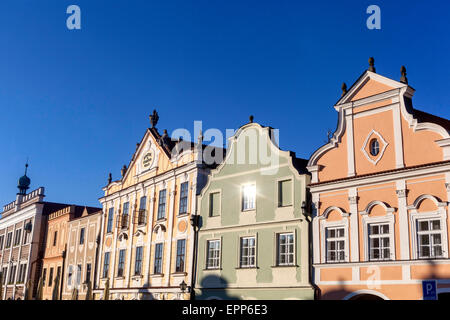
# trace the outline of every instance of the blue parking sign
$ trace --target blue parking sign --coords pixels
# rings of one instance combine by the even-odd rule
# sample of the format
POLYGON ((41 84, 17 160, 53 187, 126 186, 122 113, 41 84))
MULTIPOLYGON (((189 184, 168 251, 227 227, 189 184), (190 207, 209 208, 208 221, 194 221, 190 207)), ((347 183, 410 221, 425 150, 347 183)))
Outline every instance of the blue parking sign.
POLYGON ((437 287, 436 280, 424 280, 423 282, 422 280, 423 292, 423 300, 437 300, 437 287))

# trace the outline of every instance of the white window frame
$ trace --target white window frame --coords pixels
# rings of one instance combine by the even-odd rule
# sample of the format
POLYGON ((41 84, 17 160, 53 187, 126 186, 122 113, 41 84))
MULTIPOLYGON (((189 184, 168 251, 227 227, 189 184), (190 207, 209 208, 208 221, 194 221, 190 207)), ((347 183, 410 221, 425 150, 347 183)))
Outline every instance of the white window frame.
POLYGON ((208 200, 207 198, 208 204, 208 218, 216 218, 221 216, 222 214, 222 189, 213 189, 215 190, 210 190, 208 194, 208 200), (219 214, 216 216, 212 216, 211 213, 211 198, 213 194, 215 194, 218 193, 219 195, 219 205, 218 203, 219 210, 219 214))
POLYGON ((275 233, 275 239, 274 237, 275 242, 274 246, 275 250, 275 257, 274 266, 279 267, 287 267, 291 266, 292 267, 297 266, 297 243, 296 245, 297 234, 296 230, 285 230, 287 231, 279 232, 275 233), (288 234, 292 234, 293 236, 293 263, 291 264, 286 264, 288 263, 281 264, 279 261, 279 252, 280 254, 279 245, 279 236, 282 235, 286 235, 288 234))
MULTIPOLYGON (((320 221, 321 235, 321 263, 326 263, 330 264, 335 263, 344 263, 349 262, 349 224, 348 213, 342 213, 342 219, 338 221, 327 221, 324 215, 319 216, 320 221), (345 242, 344 246, 345 252, 344 257, 344 261, 340 262, 327 262, 326 255, 326 228, 337 228, 342 226, 344 229, 344 234, 345 242)), ((359 241, 357 239, 353 241, 359 241)))
MULTIPOLYGON (((257 264, 257 239, 256 235, 247 235, 243 236, 239 236, 239 251, 238 264, 239 268, 256 268, 257 264), (251 264, 243 265, 242 262, 242 248, 243 250, 242 244, 242 240, 244 240, 245 239, 254 239, 254 254, 253 258, 255 263, 251 264)), ((251 255, 247 255, 247 260, 251 257, 253 257, 251 255)))
POLYGON ((417 260, 427 260, 426 258, 418 258, 418 245, 417 220, 425 220, 427 219, 438 220, 439 218, 441 225, 442 256, 437 258, 428 258, 428 260, 436 259, 449 259, 448 250, 448 239, 447 232, 448 234, 447 218, 446 207, 445 203, 438 203, 438 209, 434 211, 424 212, 418 212, 415 204, 408 207, 409 213, 410 231, 411 239, 412 255, 412 259, 417 260))
POLYGON ((295 177, 291 176, 284 176, 286 177, 281 177, 276 180, 275 183, 276 197, 275 208, 291 208, 294 206, 295 200, 295 181, 296 181, 295 177), (280 182, 291 181, 291 197, 292 201, 291 205, 281 206, 280 201, 280 182))
POLYGON ((363 231, 364 247, 364 260, 373 262, 394 260, 396 259, 395 244, 395 229, 394 231, 395 218, 394 214, 390 211, 384 216, 379 216, 371 217, 367 214, 360 213, 362 216, 363 231), (372 224, 389 224, 389 238, 390 252, 390 256, 389 260, 385 259, 373 260, 370 259, 369 231, 369 226, 372 224))
POLYGON ((221 258, 222 252, 222 239, 220 238, 216 238, 212 239, 208 239, 206 240, 205 253, 205 269, 208 270, 216 270, 221 268, 221 264, 222 260, 221 258), (218 265, 215 267, 210 267, 209 264, 209 243, 214 241, 218 241, 219 242, 219 246, 218 265))
POLYGON ((241 185, 241 191, 240 189, 241 199, 241 212, 254 211, 256 210, 256 204, 257 194, 256 183, 254 182, 250 182, 252 183, 248 183, 241 185), (250 186, 254 186, 254 199, 253 204, 255 205, 251 208, 244 208, 244 202, 245 204, 244 197, 244 189, 250 187, 250 186))

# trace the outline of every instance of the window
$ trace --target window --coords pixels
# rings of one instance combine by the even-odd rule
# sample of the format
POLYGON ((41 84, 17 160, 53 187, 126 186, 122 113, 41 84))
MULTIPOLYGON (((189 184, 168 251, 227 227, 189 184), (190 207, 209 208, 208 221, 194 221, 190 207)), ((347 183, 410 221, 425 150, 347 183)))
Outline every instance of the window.
POLYGON ((25 279, 25 274, 27 265, 25 264, 21 264, 19 267, 19 271, 18 280, 17 282, 19 283, 23 283, 25 279))
POLYGON ((57 269, 57 276, 61 284, 61 277, 60 279, 61 275, 61 266, 58 266, 57 269))
POLYGON ((72 284, 73 269, 72 265, 69 265, 68 270, 68 286, 71 286, 72 284))
POLYGON ((140 198, 140 203, 138 215, 138 225, 144 225, 146 222, 146 201, 147 197, 145 196, 144 196, 140 198))
POLYGON ((134 274, 137 275, 141 275, 142 271, 142 263, 143 247, 141 246, 137 247, 136 248, 135 267, 135 270, 134 274))
POLYGON ((2 271, 3 281, 3 286, 6 282, 7 270, 7 267, 3 267, 2 271))
POLYGON ((277 239, 277 248, 278 252, 277 257, 277 265, 279 266, 290 265, 294 265, 294 234, 292 233, 288 233, 284 234, 278 234, 277 239))
POLYGON ((256 238, 254 237, 246 237, 240 239, 240 267, 243 268, 255 267, 256 265, 256 238))
POLYGON ((21 236, 21 229, 19 229, 15 231, 14 242, 14 246, 16 246, 20 244, 21 236))
POLYGON ((123 209, 122 220, 121 227, 123 228, 127 228, 128 226, 129 208, 129 202, 125 202, 123 205, 123 209))
POLYGON ((10 248, 11 246, 12 236, 12 232, 9 232, 7 235, 6 245, 5 248, 10 248))
POLYGON ((284 181, 279 181, 278 184, 278 205, 279 207, 292 206, 292 180, 286 180, 284 181))
POLYGON ((220 192, 210 193, 210 213, 209 213, 211 217, 220 215, 220 192))
POLYGON ((113 224, 114 212, 114 208, 109 208, 108 214, 107 227, 107 233, 111 233, 112 231, 113 224))
POLYGON ((46 279, 47 269, 45 268, 44 267, 42 276, 43 280, 43 287, 45 287, 46 279))
POLYGON ((26 226, 24 230, 23 239, 23 244, 27 244, 29 242, 31 233, 31 222, 29 222, 26 226), (28 225, 28 230, 27 228, 28 225))
POLYGON ((250 210, 254 210, 255 208, 256 188, 254 184, 250 185, 247 185, 242 187, 242 211, 250 210))
POLYGON ((86 266, 86 272, 85 283, 86 283, 90 282, 91 278, 91 265, 89 262, 86 266))
POLYGON ((0 237, 0 249, 1 251, 3 247, 4 237, 2 234, 0 237))
POLYGON ((211 240, 207 241, 207 261, 206 268, 209 269, 218 269, 220 266, 220 244, 221 244, 220 240, 211 240))
POLYGON ((188 197, 188 182, 185 182, 181 184, 180 201, 179 215, 180 214, 182 214, 187 213, 188 197))
POLYGON ((49 276, 48 285, 50 287, 52 286, 53 280, 53 274, 54 268, 50 268, 49 276))
POLYGON ((443 257, 442 242, 442 238, 441 223, 440 219, 431 219, 429 220, 418 220, 417 223, 418 251, 418 255, 421 259, 443 257))
POLYGON ((13 265, 11 268, 10 272, 9 277, 8 283, 10 284, 14 283, 15 279, 16 271, 16 267, 17 269, 16 265, 13 265))
POLYGON ((80 237, 79 242, 80 246, 82 244, 84 244, 85 238, 85 228, 81 228, 80 231, 80 237))
POLYGON ((119 251, 118 271, 117 274, 118 277, 122 277, 124 272, 125 253, 125 249, 123 249, 119 251))
POLYGON ((379 143, 377 139, 372 139, 370 142, 370 154, 373 156, 377 156, 379 153, 379 143))
POLYGON ((155 250, 154 269, 154 274, 161 274, 162 272, 162 267, 163 249, 163 243, 157 243, 155 246, 155 250))
POLYGON ((176 272, 184 272, 185 264, 185 247, 186 241, 185 239, 181 239, 177 241, 177 246, 176 265, 176 272))
POLYGON ((369 224, 369 246, 370 260, 390 260, 390 239, 389 224, 369 224))
POLYGON ((53 242, 53 246, 56 246, 57 240, 57 231, 54 232, 53 242))
POLYGON ((102 277, 107 279, 109 271, 110 257, 110 252, 105 252, 104 256, 103 273, 102 277))
POLYGON ((159 220, 165 218, 166 204, 166 189, 159 191, 159 197, 158 210, 157 219, 159 220))
POLYGON ((328 262, 345 262, 345 229, 341 227, 337 227, 335 228, 326 228, 326 255, 327 253, 326 260, 328 262))
POLYGON ((81 281, 82 266, 80 263, 77 267, 77 285, 80 285, 81 281))

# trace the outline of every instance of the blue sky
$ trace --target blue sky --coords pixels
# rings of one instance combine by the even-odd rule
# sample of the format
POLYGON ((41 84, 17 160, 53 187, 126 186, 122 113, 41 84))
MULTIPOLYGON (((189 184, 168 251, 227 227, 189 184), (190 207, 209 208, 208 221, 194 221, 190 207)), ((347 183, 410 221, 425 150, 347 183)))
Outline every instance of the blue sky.
POLYGON ((415 107, 446 118, 450 117, 450 50, 448 14, 450 5, 449 1, 307 1, 188 1, 129 1, 70 0, 37 1, 9 0, 0 2, 0 106, 1 110, 0 141, 0 205, 15 200, 17 180, 23 173, 25 160, 29 157, 31 188, 45 187, 48 201, 97 206, 109 172, 117 179, 122 165, 127 164, 149 124, 148 115, 157 107, 160 117, 158 129, 172 131, 177 128, 193 129, 193 120, 203 120, 203 128, 235 129, 248 121, 248 116, 253 113, 256 122, 280 129, 280 147, 296 152, 297 156, 307 158, 325 142, 327 129, 335 129, 338 115, 332 107, 340 96, 343 80, 350 86, 368 66, 368 58, 374 55, 377 73, 399 80, 401 64, 406 66, 410 85, 417 90, 413 101, 415 107), (66 25, 66 9, 71 3, 81 7, 81 30, 67 30, 66 25), (381 30, 368 30, 366 9, 371 3, 381 7, 381 30))

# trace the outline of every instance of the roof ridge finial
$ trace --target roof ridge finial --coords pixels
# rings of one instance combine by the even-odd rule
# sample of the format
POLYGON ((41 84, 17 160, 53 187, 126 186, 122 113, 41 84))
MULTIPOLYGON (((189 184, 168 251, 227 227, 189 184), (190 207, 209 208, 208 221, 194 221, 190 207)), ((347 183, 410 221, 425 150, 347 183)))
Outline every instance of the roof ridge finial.
POLYGON ((25 174, 24 174, 26 177, 28 166, 29 166, 28 161, 28 156, 27 159, 25 166, 25 174))
POLYGON ((249 117, 249 122, 252 123, 253 123, 254 117, 255 116, 251 115, 249 117))
POLYGON ((401 75, 400 82, 406 84, 408 84, 408 80, 406 76, 407 72, 406 71, 406 67, 403 65, 402 64, 401 71, 401 75))
POLYGON ((368 71, 374 72, 375 74, 376 70, 374 64, 375 61, 373 57, 370 57, 369 60, 369 66, 368 71))
POLYGON ((343 82, 341 87, 342 91, 342 93, 341 97, 345 95, 347 92, 347 86, 345 82, 343 82))

